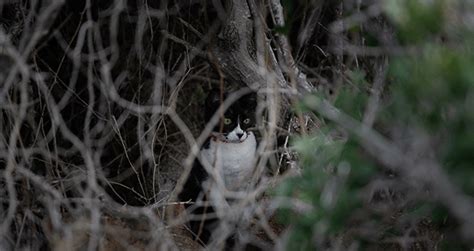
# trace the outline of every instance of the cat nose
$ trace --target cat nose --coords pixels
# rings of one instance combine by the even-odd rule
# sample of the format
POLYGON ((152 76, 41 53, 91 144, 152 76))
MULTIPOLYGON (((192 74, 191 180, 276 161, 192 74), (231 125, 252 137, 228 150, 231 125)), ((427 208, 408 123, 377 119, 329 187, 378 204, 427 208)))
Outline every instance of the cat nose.
POLYGON ((239 139, 245 134, 243 133, 238 133, 236 134, 239 139))

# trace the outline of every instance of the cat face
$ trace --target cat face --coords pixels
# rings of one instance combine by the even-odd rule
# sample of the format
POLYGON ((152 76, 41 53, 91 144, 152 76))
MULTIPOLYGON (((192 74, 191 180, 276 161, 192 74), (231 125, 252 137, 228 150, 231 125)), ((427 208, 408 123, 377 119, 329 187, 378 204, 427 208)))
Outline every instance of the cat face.
MULTIPOLYGON (((250 128, 255 127, 256 122, 255 121, 256 97, 255 93, 251 93, 243 96, 231 105, 225 112, 223 117, 221 117, 219 122, 212 131, 220 133, 224 136, 227 142, 236 143, 245 141, 247 139, 250 128)), ((228 95, 224 93, 224 99, 221 103, 220 94, 217 90, 217 92, 211 92, 208 97, 206 103, 206 120, 209 121, 219 107, 224 101, 228 95)))

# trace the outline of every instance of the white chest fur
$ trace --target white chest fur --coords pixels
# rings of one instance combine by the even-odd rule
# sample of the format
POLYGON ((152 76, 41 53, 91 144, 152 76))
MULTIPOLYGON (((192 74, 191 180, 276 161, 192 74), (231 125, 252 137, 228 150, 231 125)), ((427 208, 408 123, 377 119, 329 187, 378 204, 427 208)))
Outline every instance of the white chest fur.
POLYGON ((201 158, 206 161, 213 169, 217 170, 217 174, 222 178, 227 189, 234 191, 243 189, 248 183, 253 173, 256 148, 256 138, 252 132, 248 132, 248 136, 246 140, 239 143, 229 143, 211 140, 209 148, 201 150, 201 158))

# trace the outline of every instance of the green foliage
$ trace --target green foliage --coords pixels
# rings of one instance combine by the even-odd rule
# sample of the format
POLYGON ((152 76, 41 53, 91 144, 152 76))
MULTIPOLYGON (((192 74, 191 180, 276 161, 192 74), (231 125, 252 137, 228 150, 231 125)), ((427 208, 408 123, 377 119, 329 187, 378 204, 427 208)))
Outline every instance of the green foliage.
MULTIPOLYGON (((452 180, 470 194, 474 194, 474 186, 468 177, 472 177, 474 170, 473 166, 474 160, 474 131, 470 128, 474 121, 473 103, 474 80, 474 47, 474 32, 472 27, 465 26, 455 21, 457 17, 446 18, 444 13, 448 10, 461 6, 459 1, 408 1, 412 4, 406 4, 402 11, 409 13, 414 12, 410 8, 416 5, 423 5, 418 14, 408 15, 391 15, 397 22, 400 32, 404 32, 407 26, 413 26, 421 34, 423 22, 430 19, 438 19, 435 23, 438 28, 429 31, 442 33, 446 43, 419 38, 417 41, 424 43, 417 55, 395 57, 392 61, 390 75, 395 79, 393 88, 394 102, 391 108, 392 115, 402 119, 406 123, 410 123, 427 130, 432 135, 437 135, 442 143, 437 150, 444 166, 451 176, 452 180), (439 27, 450 27, 443 30, 439 27), (458 35, 462 33, 462 38, 458 35)), ((472 11, 473 3, 464 5, 466 12, 472 11)), ((405 1, 391 1, 400 3, 405 1)))
MULTIPOLYGON (((386 94, 389 98, 379 109, 379 116, 376 122, 377 128, 384 132, 396 130, 401 131, 420 132, 427 136, 433 145, 433 152, 453 183, 457 185, 468 195, 474 195, 474 184, 471 180, 474 175, 474 131, 471 127, 474 123, 474 47, 474 30, 447 12, 457 6, 458 1, 428 0, 390 0, 385 7, 385 11, 396 29, 399 43, 415 50, 390 58, 386 94)), ((375 177, 380 164, 374 161, 374 156, 369 157, 357 140, 350 135, 347 142, 334 140, 326 133, 334 129, 334 125, 327 123, 319 132, 310 135, 294 139, 294 146, 300 157, 300 162, 303 172, 301 176, 289 180, 283 184, 277 192, 278 195, 292 197, 312 206, 312 209, 302 212, 290 209, 281 210, 287 223, 294 226, 289 241, 289 249, 296 250, 323 248, 326 241, 342 234, 352 227, 349 223, 352 219, 358 217, 356 212, 366 210, 361 195, 367 191, 366 187, 375 177)), ((342 87, 334 103, 335 106, 358 121, 362 120, 370 93, 366 91, 371 87, 364 72, 359 69, 353 69, 349 75, 349 81, 342 87)), ((450 215, 443 205, 434 201, 417 199, 411 208, 405 208, 405 213, 417 218, 430 217, 439 228, 450 215)), ((369 211, 362 221, 380 224, 378 214, 369 211)), ((302 111, 308 111, 304 104, 299 104, 302 111)), ((466 246, 461 241, 458 246, 466 246)), ((366 243, 367 239, 363 239, 361 243, 366 243)))
POLYGON ((386 2, 386 13, 396 22, 399 37, 402 42, 410 43, 423 41, 431 36, 438 34, 441 30, 444 23, 443 9, 445 8, 444 0, 434 0, 430 1, 414 0, 390 0, 386 2))
POLYGON ((305 167, 301 176, 289 180, 278 188, 277 194, 287 197, 291 197, 311 206, 312 210, 303 213, 288 209, 282 210, 280 215, 283 222, 294 225, 295 230, 291 235, 289 250, 302 250, 309 249, 313 245, 312 241, 314 235, 321 236, 328 234, 335 234, 343 230, 353 211, 348 209, 360 208, 362 204, 359 192, 375 172, 375 166, 369 161, 358 154, 358 145, 354 142, 346 142, 332 141, 323 133, 318 133, 308 137, 295 138, 294 146, 301 155, 301 164, 305 167))
POLYGON ((348 73, 350 79, 340 90, 335 102, 335 105, 343 111, 357 119, 362 119, 366 103, 368 98, 366 88, 369 86, 366 80, 366 76, 364 72, 359 70, 355 70, 348 73))

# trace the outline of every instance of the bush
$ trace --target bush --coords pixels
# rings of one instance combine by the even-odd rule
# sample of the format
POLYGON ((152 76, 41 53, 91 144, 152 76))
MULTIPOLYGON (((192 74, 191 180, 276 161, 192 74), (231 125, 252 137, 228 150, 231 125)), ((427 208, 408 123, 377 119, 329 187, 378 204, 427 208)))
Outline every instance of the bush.
MULTIPOLYGON (((473 46, 474 26, 471 19, 474 4, 463 1, 429 1, 415 0, 397 1, 386 1, 384 12, 395 32, 393 46, 386 48, 388 64, 385 80, 375 79, 371 85, 370 77, 379 73, 355 67, 349 70, 347 82, 342 87, 332 109, 320 94, 310 94, 301 103, 300 108, 312 116, 320 116, 328 119, 322 128, 308 135, 294 138, 295 148, 300 157, 299 161, 303 169, 302 175, 286 181, 277 191, 278 196, 294 197, 311 207, 303 212, 293 208, 280 211, 282 217, 293 229, 289 237, 288 248, 292 250, 325 249, 332 247, 394 247, 411 249, 416 247, 433 248, 440 243, 466 247, 473 244, 472 226, 466 219, 472 218, 467 213, 472 210, 473 172, 474 132, 471 127, 474 122, 473 102, 474 88, 474 55, 473 46), (334 137, 333 128, 340 128, 341 133, 348 136, 342 139, 334 137), (378 93, 376 81, 385 81, 384 93, 378 93), (375 113, 376 117, 373 125, 366 120, 368 113, 375 113), (469 208, 460 213, 458 209, 465 206, 469 208)), ((378 60, 366 58, 370 63, 378 60)))

